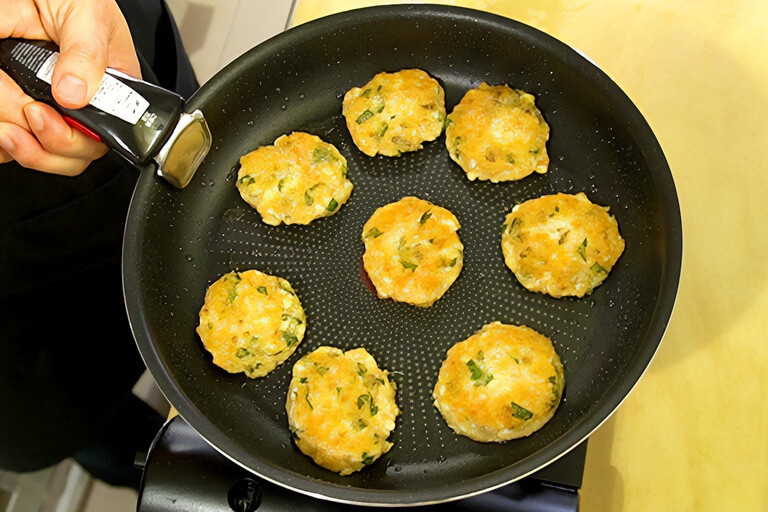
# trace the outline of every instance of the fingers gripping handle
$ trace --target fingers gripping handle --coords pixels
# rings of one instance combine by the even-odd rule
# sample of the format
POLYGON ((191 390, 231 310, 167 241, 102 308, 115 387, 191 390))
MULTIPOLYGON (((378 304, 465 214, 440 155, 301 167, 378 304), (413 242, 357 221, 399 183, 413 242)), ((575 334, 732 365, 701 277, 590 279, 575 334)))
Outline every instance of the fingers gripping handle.
MULTIPOLYGON (((172 137, 183 137, 184 133, 179 134, 179 119, 190 116, 183 113, 184 99, 174 93, 108 68, 96 93, 90 103, 81 109, 70 109, 62 107, 54 101, 51 91, 51 77, 59 55, 55 44, 45 41, 31 41, 16 39, 0 40, 0 67, 33 99, 49 104, 58 110, 71 125, 92 137, 99 139, 124 157, 135 166, 142 167, 151 163, 153 159, 162 167, 173 144, 172 137)), ((193 164, 195 168, 182 171, 185 175, 181 177, 172 176, 169 172, 159 168, 157 173, 179 188, 186 185, 208 149, 186 147, 184 165, 193 164)), ((193 138, 209 144, 210 135, 201 114, 197 113, 194 131, 204 134, 193 138)))

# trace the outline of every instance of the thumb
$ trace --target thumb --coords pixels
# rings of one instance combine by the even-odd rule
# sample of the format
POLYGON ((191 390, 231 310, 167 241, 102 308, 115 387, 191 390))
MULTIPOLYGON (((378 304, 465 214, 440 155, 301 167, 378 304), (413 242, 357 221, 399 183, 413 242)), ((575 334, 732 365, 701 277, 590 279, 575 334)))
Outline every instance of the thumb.
POLYGON ((60 55, 52 76, 52 92, 55 100, 62 106, 68 108, 82 108, 92 99, 98 88, 107 65, 119 68, 133 67, 123 62, 131 57, 138 67, 134 48, 126 22, 113 2, 71 2, 57 28, 60 50, 60 55), (114 63, 109 61, 118 60, 114 63))

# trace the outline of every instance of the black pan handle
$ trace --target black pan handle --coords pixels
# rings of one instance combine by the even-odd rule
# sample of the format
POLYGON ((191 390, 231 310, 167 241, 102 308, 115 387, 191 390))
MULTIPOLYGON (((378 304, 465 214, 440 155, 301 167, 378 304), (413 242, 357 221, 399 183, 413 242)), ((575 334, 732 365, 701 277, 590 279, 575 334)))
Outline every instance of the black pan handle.
POLYGON ((14 80, 26 94, 57 109, 68 123, 95 139, 101 141, 124 157, 135 167, 145 167, 155 161, 160 175, 179 188, 186 186, 210 147, 210 133, 200 111, 184 114, 184 99, 176 93, 131 77, 114 69, 108 68, 92 101, 82 109, 69 109, 56 104, 51 91, 51 76, 59 55, 56 45, 48 41, 32 41, 20 39, 0 39, 0 68, 14 80))
MULTIPOLYGON (((194 510, 213 512, 366 512, 374 510, 394 510, 394 508, 375 508, 353 505, 344 505, 299 494, 264 480, 227 459, 212 447, 180 417, 176 416, 167 422, 156 437, 142 466, 143 474, 137 508, 138 512, 170 512, 194 510)), ((411 509, 427 512, 577 512, 579 505, 578 489, 563 485, 557 485, 529 477, 496 490, 454 502, 430 505, 411 509)))

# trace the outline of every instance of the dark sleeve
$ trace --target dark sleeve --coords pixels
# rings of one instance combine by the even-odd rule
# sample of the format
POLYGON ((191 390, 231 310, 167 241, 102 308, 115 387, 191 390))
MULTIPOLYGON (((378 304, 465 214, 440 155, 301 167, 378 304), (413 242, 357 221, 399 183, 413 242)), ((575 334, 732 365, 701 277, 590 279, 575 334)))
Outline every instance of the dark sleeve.
MULTIPOLYGON (((107 420, 121 400, 126 397, 144 368, 133 340, 125 312, 121 284, 121 248, 125 218, 138 173, 113 152, 93 163, 80 177, 68 178, 23 169, 13 162, 0 165, 0 412, 0 468, 19 471, 35 470, 52 464, 80 449, 107 420)), ((159 0, 118 0, 128 21, 140 61, 144 79, 173 90, 188 98, 198 85, 167 7, 159 0)))

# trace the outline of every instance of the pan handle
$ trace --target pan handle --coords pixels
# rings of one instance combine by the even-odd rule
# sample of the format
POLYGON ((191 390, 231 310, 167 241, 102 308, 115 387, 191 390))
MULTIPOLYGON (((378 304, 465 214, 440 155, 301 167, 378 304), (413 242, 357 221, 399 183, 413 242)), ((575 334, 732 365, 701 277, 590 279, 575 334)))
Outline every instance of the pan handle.
MULTIPOLYGON (((210 512, 367 512, 375 509, 366 506, 346 505, 318 499, 296 493, 262 479, 226 458, 213 448, 178 415, 167 422, 158 434, 142 464, 143 474, 137 509, 140 512, 171 512, 187 510, 204 510, 210 512)), ((530 477, 496 490, 458 501, 425 506, 414 510, 436 512, 577 512, 579 507, 578 490, 565 485, 556 485, 530 477)))
POLYGON ((175 93, 108 68, 94 97, 89 104, 80 109, 63 108, 55 102, 51 90, 51 77, 59 55, 56 45, 48 41, 33 41, 18 39, 0 39, 0 68, 6 73, 33 99, 46 103, 58 110, 69 124, 91 137, 102 142, 125 158, 136 167, 146 167, 154 162, 159 175, 178 188, 185 187, 210 148, 211 136, 201 112, 184 113, 184 99, 175 93))

